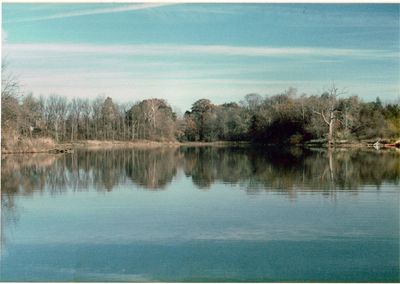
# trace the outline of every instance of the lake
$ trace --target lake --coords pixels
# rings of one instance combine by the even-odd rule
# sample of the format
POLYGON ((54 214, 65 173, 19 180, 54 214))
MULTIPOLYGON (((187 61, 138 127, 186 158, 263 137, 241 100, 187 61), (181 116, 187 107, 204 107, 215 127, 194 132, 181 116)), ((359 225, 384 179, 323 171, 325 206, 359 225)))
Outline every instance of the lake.
POLYGON ((400 156, 398 152, 386 151, 342 151, 264 148, 232 147, 189 147, 173 148, 163 147, 155 149, 129 149, 90 151, 79 150, 72 154, 56 155, 39 154, 2 156, 1 177, 2 222, 1 241, 1 281, 139 281, 184 282, 201 281, 302 282, 311 281, 326 282, 399 282, 399 212, 400 156))

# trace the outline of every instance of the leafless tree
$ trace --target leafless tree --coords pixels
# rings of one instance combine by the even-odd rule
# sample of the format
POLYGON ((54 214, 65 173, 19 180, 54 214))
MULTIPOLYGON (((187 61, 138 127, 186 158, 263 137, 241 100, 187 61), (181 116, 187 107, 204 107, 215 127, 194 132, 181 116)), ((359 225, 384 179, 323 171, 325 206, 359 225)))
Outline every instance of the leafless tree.
POLYGON ((82 113, 83 105, 84 101, 80 98, 74 98, 70 104, 71 127, 71 141, 75 140, 73 139, 78 139, 80 117, 82 113))
POLYGON ((14 128, 14 130, 19 130, 19 120, 20 108, 19 104, 20 94, 20 85, 16 77, 9 71, 7 63, 3 60, 1 68, 2 68, 1 89, 1 106, 2 110, 1 117, 2 122, 1 123, 3 129, 9 129, 14 128))
POLYGON ((339 90, 333 82, 331 86, 324 94, 322 94, 317 106, 313 106, 313 113, 319 115, 328 127, 328 144, 331 145, 334 141, 334 137, 335 123, 337 119, 338 109, 337 97, 346 93, 344 90, 339 90))
POLYGON ((92 110, 91 106, 90 108, 90 103, 88 99, 87 99, 82 102, 82 111, 84 122, 85 134, 85 138, 88 139, 89 139, 90 135, 90 117, 92 110))
POLYGON ((48 98, 47 102, 47 106, 49 114, 49 118, 50 120, 48 123, 54 126, 55 136, 56 141, 59 142, 60 140, 60 128, 62 128, 63 138, 64 140, 65 138, 65 127, 67 111, 67 101, 65 97, 57 96, 58 95, 53 95, 48 98))

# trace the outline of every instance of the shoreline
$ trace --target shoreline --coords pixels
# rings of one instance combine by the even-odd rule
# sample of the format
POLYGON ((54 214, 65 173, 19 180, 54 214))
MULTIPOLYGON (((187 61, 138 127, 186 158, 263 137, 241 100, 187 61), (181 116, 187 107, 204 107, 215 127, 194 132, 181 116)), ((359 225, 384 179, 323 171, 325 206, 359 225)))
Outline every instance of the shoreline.
POLYGON ((97 149, 122 148, 151 148, 166 147, 199 146, 230 146, 242 144, 252 144, 248 142, 217 141, 211 142, 190 142, 168 141, 155 141, 147 140, 125 141, 118 141, 108 140, 104 141, 100 140, 85 140, 83 141, 78 141, 71 143, 72 147, 76 149, 90 149, 88 150, 97 149))
POLYGON ((162 142, 158 141, 142 140, 132 141, 104 140, 83 140, 67 143, 43 144, 37 147, 32 147, 28 149, 21 147, 21 149, 17 146, 12 149, 1 149, 1 155, 14 154, 27 154, 46 153, 51 154, 68 153, 72 152, 76 149, 91 150, 115 149, 126 148, 148 149, 164 147, 172 148, 176 148, 184 146, 187 147, 214 146, 219 147, 239 145, 250 145, 250 142, 236 142, 226 141, 204 142, 189 142, 167 141, 162 142))
MULTIPOLYGON (((355 141, 341 141, 330 146, 324 141, 308 141, 301 144, 287 145, 252 143, 248 141, 225 141, 203 142, 190 142, 166 141, 162 142, 158 141, 142 140, 133 141, 101 140, 82 140, 69 143, 58 143, 39 145, 42 147, 36 147, 28 149, 18 149, 18 146, 11 150, 1 149, 1 155, 14 154, 28 154, 45 153, 49 154, 72 153, 75 149, 90 150, 117 149, 126 148, 148 149, 164 147, 172 148, 187 147, 203 147, 210 146, 217 147, 240 146, 271 147, 287 147, 320 148, 347 149, 392 149, 400 149, 400 139, 392 143, 379 144, 379 148, 375 148, 373 140, 355 141)), ((389 140, 381 140, 385 142, 389 140)))

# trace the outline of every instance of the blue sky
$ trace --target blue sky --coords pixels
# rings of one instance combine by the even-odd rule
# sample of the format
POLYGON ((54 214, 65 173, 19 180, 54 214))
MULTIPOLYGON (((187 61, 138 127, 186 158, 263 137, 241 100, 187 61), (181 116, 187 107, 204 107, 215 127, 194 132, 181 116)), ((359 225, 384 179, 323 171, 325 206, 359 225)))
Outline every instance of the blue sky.
POLYGON ((194 101, 201 98, 209 98, 215 103, 238 101, 249 93, 273 95, 291 87, 297 88, 300 93, 319 94, 334 81, 339 87, 346 88, 348 95, 356 94, 368 101, 380 96, 384 101, 399 99, 400 73, 399 66, 400 35, 399 4, 174 4, 132 3, 86 4, 12 4, 2 4, 2 56, 9 62, 10 70, 19 77, 25 91, 31 91, 36 95, 60 94, 70 97, 83 97, 94 98, 98 95, 110 96, 118 102, 133 102, 146 98, 156 97, 163 98, 183 111, 189 108, 194 101))

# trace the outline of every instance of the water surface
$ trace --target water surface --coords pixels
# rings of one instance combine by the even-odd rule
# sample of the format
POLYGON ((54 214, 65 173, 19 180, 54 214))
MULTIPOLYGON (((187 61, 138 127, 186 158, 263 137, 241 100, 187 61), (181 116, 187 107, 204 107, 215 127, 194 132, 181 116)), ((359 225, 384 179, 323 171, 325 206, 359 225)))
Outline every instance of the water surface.
POLYGON ((2 192, 1 281, 259 281, 313 281, 358 282, 362 281, 399 282, 399 206, 400 156, 397 152, 375 151, 308 151, 296 148, 287 150, 244 148, 189 147, 134 150, 81 151, 63 155, 15 155, 2 157, 1 180, 2 192))

